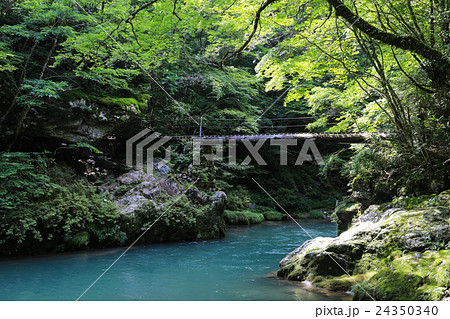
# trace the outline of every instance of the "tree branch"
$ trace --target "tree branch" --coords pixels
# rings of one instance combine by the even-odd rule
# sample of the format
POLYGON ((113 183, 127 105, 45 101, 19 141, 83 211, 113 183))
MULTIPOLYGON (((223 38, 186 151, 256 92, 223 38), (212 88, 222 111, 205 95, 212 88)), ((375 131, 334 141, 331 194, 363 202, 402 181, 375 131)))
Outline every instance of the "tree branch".
POLYGON ((393 48, 391 46, 391 50, 393 54, 393 56, 400 70, 415 86, 424 91, 431 94, 435 93, 435 91, 427 88, 419 83, 411 76, 405 71, 397 57, 393 48))
POLYGON ((178 15, 176 12, 176 8, 177 2, 179 0, 174 0, 173 9, 172 14, 176 16, 179 21, 183 21, 182 20, 178 15))
POLYGON ((450 69, 450 61, 440 52, 413 37, 409 36, 396 35, 379 29, 368 22, 359 16, 355 15, 341 0, 325 0, 335 9, 336 15, 342 18, 359 30, 372 38, 385 44, 416 53, 424 58, 441 66, 444 71, 450 69))
POLYGON ((131 23, 131 21, 135 18, 138 13, 150 6, 157 2, 159 0, 153 0, 151 1, 146 3, 142 5, 129 16, 126 20, 127 23, 131 23))
POLYGON ((248 37, 246 41, 242 44, 240 48, 233 52, 228 52, 220 62, 220 65, 223 65, 224 62, 229 59, 235 56, 241 52, 246 48, 253 38, 257 31, 262 12, 271 4, 277 1, 278 0, 265 0, 265 1, 256 12, 255 17, 253 21, 253 29, 251 33, 248 37))

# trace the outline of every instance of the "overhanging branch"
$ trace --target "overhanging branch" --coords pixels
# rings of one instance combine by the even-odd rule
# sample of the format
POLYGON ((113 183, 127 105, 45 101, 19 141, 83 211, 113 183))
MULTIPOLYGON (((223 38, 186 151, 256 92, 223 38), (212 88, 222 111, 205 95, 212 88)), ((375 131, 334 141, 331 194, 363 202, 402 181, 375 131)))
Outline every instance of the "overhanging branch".
POLYGON ((235 56, 244 50, 249 44, 253 38, 256 33, 261 17, 262 12, 271 4, 277 1, 278 0, 266 0, 260 7, 257 11, 255 15, 255 17, 253 21, 253 28, 251 34, 247 37, 246 41, 242 44, 240 48, 233 52, 228 52, 220 62, 220 65, 223 65, 224 62, 229 59, 235 56))
POLYGON ((445 69, 450 69, 450 63, 442 53, 415 38, 410 36, 396 35, 379 29, 355 14, 340 0, 327 0, 328 3, 335 9, 336 15, 342 18, 359 30, 372 38, 385 44, 405 50, 413 52, 425 58, 430 61, 441 65, 445 69))

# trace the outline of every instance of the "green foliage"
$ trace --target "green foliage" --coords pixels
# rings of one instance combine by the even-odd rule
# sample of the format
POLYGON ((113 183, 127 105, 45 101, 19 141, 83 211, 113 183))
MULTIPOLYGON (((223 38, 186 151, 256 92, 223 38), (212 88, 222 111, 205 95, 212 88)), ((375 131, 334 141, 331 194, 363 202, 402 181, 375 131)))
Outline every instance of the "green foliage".
POLYGON ((235 211, 225 210, 224 213, 224 218, 225 222, 229 225, 243 225, 258 224, 263 222, 265 218, 263 214, 257 213, 250 211, 246 210, 242 211, 235 211))
POLYGON ((95 188, 84 182, 80 181, 62 186, 53 182, 49 175, 49 162, 43 154, 33 153, 0 153, 0 177, 2 185, 0 204, 0 216, 1 220, 0 229, 0 252, 7 255, 26 254, 53 251, 60 251, 90 247, 101 247, 123 243, 126 237, 118 225, 119 215, 113 203, 108 199, 97 193, 95 188))
MULTIPOLYGON (((256 36, 242 52, 221 64, 221 60, 242 45, 244 39, 251 34, 256 11, 262 2, 250 0, 226 1, 185 1, 161 0, 137 12, 143 1, 118 1, 25 0, 14 2, 12 9, 0 15, 0 124, 5 140, 41 119, 45 111, 56 114, 70 102, 82 100, 73 111, 105 120, 124 120, 126 111, 142 120, 143 124, 167 135, 199 134, 198 118, 203 117, 203 135, 260 133, 280 124, 275 120, 256 120, 260 115, 268 118, 308 117, 281 122, 279 131, 309 131, 334 133, 351 132, 388 132, 388 139, 374 139, 367 146, 354 146, 354 153, 350 161, 334 148, 327 151, 324 166, 279 167, 277 153, 264 150, 270 162, 268 168, 210 163, 192 167, 192 149, 177 149, 175 169, 179 173, 200 177, 199 186, 208 191, 220 189, 228 193, 228 210, 245 211, 251 203, 273 208, 273 201, 255 186, 249 176, 255 177, 286 210, 299 216, 320 208, 331 208, 346 189, 341 174, 350 181, 355 194, 365 195, 369 201, 384 201, 394 196, 437 192, 446 188, 449 182, 448 81, 435 81, 448 73, 435 67, 434 61, 370 38, 341 19, 334 19, 326 2, 314 0, 302 4, 286 1, 275 1, 262 12, 256 36)), ((17 212, 24 207, 23 226, 40 239, 39 224, 28 209, 37 202, 52 202, 62 213, 88 206, 84 199, 96 196, 53 185, 37 155, 13 153, 0 156, 0 210, 17 212), (78 204, 78 208, 62 207, 62 198, 78 204)), ((364 0, 358 6, 359 15, 377 27, 392 33, 412 35, 447 57, 449 50, 445 26, 446 12, 432 2, 414 3, 395 1, 384 4, 364 0)), ((181 216, 187 220, 181 228, 192 233, 192 217, 201 215, 202 209, 187 201, 175 205, 173 213, 162 219, 172 234, 181 216)), ((87 246, 100 241, 91 228, 82 224, 63 241, 69 246, 87 246)), ((158 207, 146 207, 142 221, 128 221, 133 233, 138 233, 146 222, 155 220, 158 207)), ((100 150, 88 144, 78 143, 75 147, 86 148, 98 154, 100 150)), ((267 212, 266 218, 278 218, 276 214, 267 212)), ((127 191, 119 188, 117 194, 127 191)))
POLYGON ((324 215, 322 211, 316 210, 311 210, 309 213, 309 218, 318 219, 323 219, 324 217, 324 215))
POLYGON ((59 98, 59 92, 63 91, 67 88, 68 84, 65 82, 57 82, 31 79, 25 81, 21 88, 26 94, 30 98, 59 98))
POLYGON ((352 187, 354 191, 360 191, 365 192, 377 201, 381 202, 390 200, 395 196, 430 194, 444 190, 449 168, 439 164, 443 159, 441 154, 434 154, 433 163, 423 161, 420 154, 423 149, 419 147, 414 152, 406 154, 394 143, 380 140, 376 140, 368 145, 362 146, 354 146, 355 153, 349 162, 345 165, 342 172, 352 180, 352 187))
POLYGON ((333 153, 332 154, 323 156, 324 164, 320 166, 320 173, 319 171, 320 176, 327 177, 329 174, 339 172, 343 169, 344 163, 345 165, 347 161, 339 157, 340 153, 344 150, 340 150, 340 151, 333 153))
POLYGON ((83 143, 79 142, 75 144, 70 144, 69 146, 71 147, 84 148, 88 149, 94 153, 97 154, 102 154, 104 153, 95 147, 87 143, 83 143))
POLYGON ((8 255, 36 253, 54 251, 61 251, 91 247, 105 247, 123 243, 126 239, 126 235, 120 229, 118 225, 119 215, 114 204, 109 200, 96 192, 95 188, 83 182, 77 182, 72 185, 59 187, 50 197, 44 196, 33 202, 15 209, 2 210, 2 223, 0 229, 3 238, 0 242, 1 252, 8 255))
POLYGON ((248 190, 239 185, 237 187, 227 193, 227 199, 226 208, 230 210, 236 211, 248 209, 250 204, 251 204, 251 198, 248 190))
POLYGON ((213 216, 207 213, 207 207, 192 202, 185 194, 178 198, 160 198, 156 201, 149 201, 131 215, 122 214, 120 223, 131 241, 135 239, 145 231, 147 231, 141 242, 145 243, 154 242, 172 241, 191 240, 213 238, 223 235, 224 231, 217 216, 213 216), (154 223, 156 227, 151 227, 154 223))
POLYGON ((2 152, 0 155, 0 183, 2 186, 0 190, 0 210, 4 212, 12 210, 18 209, 29 204, 40 197, 46 195, 51 195, 59 186, 51 182, 49 177, 45 173, 48 167, 49 163, 43 154, 35 153, 8 153, 2 152))

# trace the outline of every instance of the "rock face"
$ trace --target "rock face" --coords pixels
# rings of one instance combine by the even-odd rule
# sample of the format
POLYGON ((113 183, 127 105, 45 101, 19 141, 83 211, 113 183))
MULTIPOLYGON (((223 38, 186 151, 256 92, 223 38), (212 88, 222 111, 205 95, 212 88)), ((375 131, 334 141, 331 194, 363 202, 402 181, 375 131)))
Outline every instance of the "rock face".
MULTIPOLYGON (((400 300, 440 300, 450 294, 450 191, 436 196, 423 197, 419 199, 399 199, 390 203, 377 206, 371 206, 355 220, 352 227, 335 238, 316 238, 308 241, 285 257, 280 263, 278 275, 293 280, 309 280, 318 286, 330 288, 330 281, 343 280, 349 275, 362 284, 342 285, 348 290, 352 285, 355 299, 400 300)), ((340 285, 334 285, 339 290, 340 285)))
POLYGON ((361 209, 361 204, 353 203, 352 203, 338 209, 335 211, 337 219, 338 233, 338 235, 347 230, 351 224, 353 219, 358 213, 361 209))
POLYGON ((223 192, 216 192, 211 197, 194 187, 189 188, 189 181, 176 176, 170 177, 154 176, 141 171, 131 171, 118 177, 115 182, 103 186, 101 190, 112 195, 122 217, 121 226, 132 241, 146 229, 149 228, 142 242, 155 242, 189 240, 197 240, 225 236, 225 225, 223 215, 227 195, 223 192))
POLYGON ((72 143, 88 143, 92 144, 101 140, 111 132, 115 128, 137 114, 139 102, 134 99, 129 99, 128 103, 120 101, 125 99, 116 98, 116 102, 112 99, 102 99, 88 96, 80 92, 76 93, 82 96, 76 96, 75 92, 71 92, 73 96, 67 96, 62 100, 48 107, 41 110, 32 110, 36 113, 34 119, 29 124, 25 132, 26 135, 44 137, 72 143))

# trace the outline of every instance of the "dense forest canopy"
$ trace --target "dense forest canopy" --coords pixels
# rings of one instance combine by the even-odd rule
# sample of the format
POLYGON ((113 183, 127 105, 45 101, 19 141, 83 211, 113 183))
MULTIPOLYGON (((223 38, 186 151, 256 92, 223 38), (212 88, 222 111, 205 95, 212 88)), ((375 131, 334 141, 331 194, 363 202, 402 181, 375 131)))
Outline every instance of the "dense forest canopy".
POLYGON ((207 134, 253 133, 273 129, 281 131, 348 132, 389 132, 388 140, 374 140, 373 145, 358 148, 354 158, 344 169, 337 156, 330 156, 326 167, 341 170, 353 179, 354 186, 391 193, 415 193, 436 191, 445 188, 449 155, 448 144, 450 63, 449 10, 450 4, 448 0, 416 1, 336 1, 332 0, 288 1, 278 0, 193 1, 162 0, 146 1, 44 0, 8 0, 1 3, 0 34, 1 131, 5 150, 19 150, 21 138, 34 123, 56 115, 59 108, 82 101, 79 108, 100 118, 127 120, 132 113, 148 126, 167 134, 198 134, 198 119, 203 116, 207 134))

